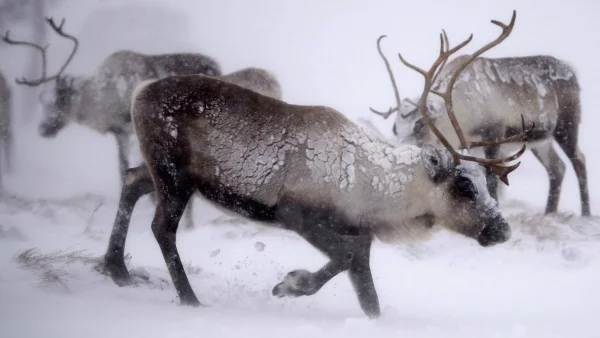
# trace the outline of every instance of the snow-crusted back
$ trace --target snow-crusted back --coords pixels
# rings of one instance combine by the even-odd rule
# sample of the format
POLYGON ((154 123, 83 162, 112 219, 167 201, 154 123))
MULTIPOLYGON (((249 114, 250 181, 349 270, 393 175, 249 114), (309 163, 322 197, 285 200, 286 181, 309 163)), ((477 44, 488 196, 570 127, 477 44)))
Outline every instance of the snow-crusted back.
MULTIPOLYGON (((585 159, 577 144, 578 129, 581 121, 581 109, 580 88, 575 70, 567 63, 552 56, 539 55, 537 56, 494 58, 477 58, 463 70, 455 83, 452 100, 456 117, 467 139, 471 141, 491 141, 521 133, 523 119, 527 128, 533 127, 522 142, 535 152, 537 158, 543 165, 548 173, 550 189, 546 209, 548 213, 557 211, 561 185, 563 181, 565 165, 552 145, 554 140, 564 150, 574 166, 579 183, 582 215, 590 215, 589 197, 585 159)), ((399 110, 393 130, 401 142, 420 145, 431 144, 442 147, 430 128, 426 127, 421 115, 414 107, 404 104, 399 110), (409 116, 402 119, 401 114, 409 116)), ((445 105, 440 104, 440 98, 430 93, 428 97, 431 116, 436 126, 454 147, 459 146, 459 140, 448 117, 445 105)), ((457 67, 468 56, 462 55, 449 62, 440 74, 434 88, 444 92, 457 67)), ((498 150, 493 147, 484 148, 488 156, 495 156, 512 148, 516 144, 503 144, 498 150)), ((497 184, 491 176, 490 191, 497 197, 497 184)))
MULTIPOLYGON (((529 56, 523 57, 489 58, 479 57, 466 67, 457 79, 453 92, 454 109, 461 127, 469 133, 482 127, 494 125, 500 128, 504 126, 516 129, 521 128, 521 114, 528 125, 534 123, 539 129, 554 130, 563 99, 572 102, 574 94, 578 95, 579 87, 575 72, 567 63, 551 56, 529 56)), ((446 135, 452 135, 449 139, 453 145, 458 145, 458 139, 452 129, 443 103, 437 95, 430 94, 428 97, 431 115, 439 129, 446 135)), ((402 113, 413 112, 406 120, 398 114, 395 127, 399 139, 409 142, 421 115, 412 107, 406 105, 400 108, 402 113)), ((449 62, 441 72, 433 89, 440 91, 444 91, 457 66, 464 61, 467 55, 462 55, 449 62)), ((426 143, 436 143, 437 139, 427 129, 422 140, 426 143)), ((472 135, 475 141, 481 139, 483 135, 472 135)))

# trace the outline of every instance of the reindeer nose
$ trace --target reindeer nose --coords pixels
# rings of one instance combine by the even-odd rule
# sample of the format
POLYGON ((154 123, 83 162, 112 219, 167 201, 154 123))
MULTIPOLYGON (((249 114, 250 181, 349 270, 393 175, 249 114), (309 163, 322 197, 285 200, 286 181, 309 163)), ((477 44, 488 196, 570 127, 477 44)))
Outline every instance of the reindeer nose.
POLYGON ((508 224, 501 216, 497 216, 490 221, 485 223, 487 224, 478 236, 477 240, 479 244, 485 247, 505 242, 511 237, 511 230, 508 224))

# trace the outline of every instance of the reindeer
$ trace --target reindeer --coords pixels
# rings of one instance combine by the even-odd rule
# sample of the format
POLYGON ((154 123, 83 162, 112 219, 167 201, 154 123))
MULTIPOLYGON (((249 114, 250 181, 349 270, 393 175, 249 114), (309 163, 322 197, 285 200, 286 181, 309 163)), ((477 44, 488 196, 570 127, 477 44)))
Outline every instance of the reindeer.
MULTIPOLYGON (((13 144, 12 125, 11 127, 12 117, 12 113, 11 90, 2 73, 0 71, 0 143, 6 164, 4 165, 7 170, 11 168, 11 161, 13 144)), ((0 175, 0 185, 2 176, 0 175)))
MULTIPOLYGON (((17 83, 32 86, 36 86, 54 79, 55 85, 51 92, 44 93, 40 100, 44 105, 44 118, 39 127, 40 134, 45 137, 54 137, 71 121, 87 126, 101 133, 112 133, 116 137, 119 153, 119 163, 121 179, 129 166, 130 138, 133 133, 130 114, 131 103, 130 98, 135 87, 146 80, 178 74, 203 74, 211 76, 221 76, 221 67, 213 60, 205 55, 188 53, 148 55, 126 50, 117 51, 106 58, 96 70, 95 75, 90 77, 76 77, 69 75, 61 75, 73 57, 78 47, 78 39, 63 32, 64 18, 59 26, 55 24, 52 18, 45 18, 50 26, 61 36, 73 41, 74 47, 68 59, 55 76, 46 77, 46 47, 41 47, 32 43, 12 40, 7 32, 2 40, 12 45, 28 45, 42 52, 43 74, 39 80, 32 81, 18 78, 17 83)), ((277 99, 281 98, 281 87, 275 76, 264 69, 249 67, 223 76, 223 79, 277 99)), ((193 228, 191 202, 185 214, 186 228, 193 228)))
MULTIPOLYGON (((432 146, 401 145, 381 137, 355 124, 341 113, 329 107, 295 105, 265 96, 218 78, 200 75, 179 75, 148 81, 137 87, 132 99, 132 118, 145 164, 127 170, 113 228, 101 268, 119 285, 128 285, 132 280, 124 262, 124 250, 131 213, 140 196, 154 191, 159 196, 152 227, 181 303, 194 306, 200 305, 184 270, 176 245, 176 233, 180 217, 191 195, 197 191, 216 206, 260 223, 294 231, 330 258, 329 262, 315 273, 304 270, 291 271, 271 292, 278 297, 312 295, 337 274, 347 269, 364 313, 376 318, 381 312, 370 269, 370 247, 375 237, 387 242, 425 238, 436 224, 476 240, 482 247, 502 243, 510 239, 510 227, 487 190, 484 174, 479 165, 489 167, 506 181, 506 176, 520 165, 501 165, 515 160, 525 152, 525 146, 509 157, 488 159, 465 155, 454 149, 433 124, 429 124, 447 149, 437 149, 432 146)), ((429 115, 426 105, 433 74, 443 61, 471 41, 472 36, 454 48, 440 48, 440 54, 428 72, 419 70, 425 79, 423 94, 419 102, 424 117, 429 115)), ((509 25, 493 21, 503 29, 495 44, 499 43, 509 35, 514 25, 516 12, 509 25)))
MULTIPOLYGON (((549 177, 549 190, 545 213, 556 213, 566 166, 553 147, 553 139, 557 142, 571 161, 579 182, 582 216, 591 215, 588 189, 585 157, 577 145, 581 113, 580 87, 574 69, 565 62, 554 57, 544 55, 497 58, 477 57, 468 65, 464 61, 472 55, 461 55, 441 67, 433 87, 438 91, 455 84, 449 81, 454 73, 462 71, 453 88, 453 101, 444 103, 439 97, 432 97, 428 104, 434 124, 446 135, 451 135, 455 127, 450 115, 445 113, 446 105, 452 105, 461 129, 465 131, 465 138, 457 137, 458 133, 448 138, 451 145, 467 147, 466 138, 479 141, 483 146, 485 157, 494 158, 500 154, 501 145, 492 141, 502 137, 506 138, 517 133, 523 118, 537 126, 524 141, 544 167, 549 177)), ((393 112, 397 112, 393 132, 400 141, 418 145, 429 144, 441 147, 440 143, 417 110, 416 106, 409 98, 400 103, 398 91, 389 63, 381 50, 380 42, 384 35, 377 40, 377 48, 386 66, 398 104, 396 108, 383 112, 371 109, 375 113, 387 119, 393 112)), ((487 175, 488 188, 493 198, 498 199, 498 177, 488 170, 487 175)), ((444 32, 443 36, 446 46, 448 42, 444 32)))
POLYGON ((195 53, 182 53, 149 55, 127 50, 120 50, 109 55, 96 69, 92 76, 75 76, 63 73, 73 58, 78 48, 79 43, 77 38, 64 32, 64 18, 58 26, 51 18, 46 18, 47 23, 59 35, 73 42, 73 48, 68 58, 55 75, 46 76, 46 51, 48 46, 43 47, 30 42, 11 40, 8 30, 2 39, 8 44, 28 46, 37 49, 42 57, 42 76, 34 81, 22 78, 15 80, 19 85, 38 86, 54 80, 54 84, 50 91, 42 94, 40 100, 44 107, 44 117, 39 126, 39 134, 44 137, 54 137, 71 121, 88 127, 102 134, 109 133, 115 136, 118 148, 120 174, 122 179, 125 171, 129 166, 128 161, 130 136, 134 133, 130 115, 131 103, 131 95, 135 87, 144 80, 179 74, 204 74, 214 76, 221 75, 221 69, 218 63, 206 55, 195 53))

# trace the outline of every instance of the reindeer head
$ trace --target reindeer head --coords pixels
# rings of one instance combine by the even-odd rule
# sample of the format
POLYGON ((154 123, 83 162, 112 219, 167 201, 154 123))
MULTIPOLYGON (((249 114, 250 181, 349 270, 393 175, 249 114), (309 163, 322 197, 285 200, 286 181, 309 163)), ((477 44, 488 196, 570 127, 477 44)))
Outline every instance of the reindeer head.
MULTIPOLYGON (((387 118, 395 111, 399 112, 397 127, 403 124, 410 126, 403 131, 405 135, 414 138, 414 142, 422 148, 422 161, 428 180, 416 180, 412 187, 413 195, 428 202, 429 216, 433 216, 433 221, 451 230, 476 239, 483 246, 504 242, 510 237, 510 227, 501 214, 496 201, 490 196, 482 167, 486 168, 500 177, 503 182, 508 185, 508 174, 516 169, 520 163, 506 166, 502 164, 516 160, 525 152, 525 145, 517 152, 505 158, 480 158, 464 154, 455 149, 445 136, 437 129, 434 120, 442 114, 447 114, 460 143, 460 149, 468 150, 473 147, 519 141, 527 137, 530 130, 526 130, 523 121, 523 132, 513 137, 486 142, 469 142, 462 131, 454 114, 452 98, 452 92, 457 79, 463 70, 479 55, 502 42, 512 31, 517 16, 514 10, 511 22, 506 25, 495 20, 491 21, 503 29, 499 37, 468 56, 460 60, 451 77, 445 80, 447 84, 442 93, 434 87, 436 78, 450 56, 468 44, 472 40, 472 35, 454 48, 450 48, 447 37, 444 31, 440 34, 440 54, 429 70, 423 70, 408 62, 398 53, 399 60, 409 68, 423 75, 425 81, 423 91, 417 102, 405 100, 403 105, 388 62, 380 48, 381 36, 377 42, 379 52, 386 65, 394 90, 397 105, 386 112, 379 112, 371 108, 372 112, 387 118), (430 92, 438 97, 429 98, 430 92), (408 104, 416 108, 411 109, 408 104)), ((400 134, 398 129, 395 134, 400 134)))
POLYGON ((74 110, 74 102, 80 94, 75 84, 76 78, 69 75, 63 75, 55 79, 54 86, 39 95, 39 100, 43 107, 43 116, 38 129, 41 136, 46 137, 54 137, 61 129, 67 125, 70 120, 71 115, 74 110))
POLYGON ((74 85, 74 77, 62 74, 71 61, 78 48, 78 41, 74 36, 64 33, 63 28, 65 21, 64 18, 58 26, 51 18, 46 18, 47 22, 57 34, 72 41, 74 45, 71 53, 63 65, 55 75, 47 76, 47 69, 46 65, 47 61, 46 52, 48 45, 43 47, 31 42, 19 41, 12 40, 9 35, 10 33, 8 30, 2 39, 8 44, 29 46, 39 51, 42 57, 42 74, 40 78, 36 80, 28 80, 24 78, 15 79, 17 84, 36 87, 48 82, 54 81, 54 85, 48 90, 40 94, 39 99, 43 107, 43 118, 39 126, 39 134, 45 137, 53 137, 66 125, 73 110, 73 102, 78 93, 74 85))
POLYGON ((408 189, 412 189, 411 197, 429 201, 422 205, 429 205, 426 215, 430 216, 429 227, 435 223, 447 229, 477 240, 480 245, 485 246, 504 242, 510 238, 511 233, 510 226, 501 214, 497 203, 491 196, 487 187, 485 175, 481 167, 474 163, 466 161, 456 165, 451 152, 445 149, 438 149, 430 145, 424 145, 421 152, 421 161, 427 178, 418 180, 408 189))
MULTIPOLYGON (((417 146, 421 147, 426 144, 434 144, 438 143, 436 137, 431 132, 419 111, 417 103, 410 99, 404 99, 398 112, 396 115, 396 119, 391 130, 395 136, 401 143, 417 145, 417 146)), ((443 112, 443 108, 440 104, 444 104, 438 100, 433 100, 429 99, 427 103, 428 109, 432 114, 431 118, 434 122, 443 112)))

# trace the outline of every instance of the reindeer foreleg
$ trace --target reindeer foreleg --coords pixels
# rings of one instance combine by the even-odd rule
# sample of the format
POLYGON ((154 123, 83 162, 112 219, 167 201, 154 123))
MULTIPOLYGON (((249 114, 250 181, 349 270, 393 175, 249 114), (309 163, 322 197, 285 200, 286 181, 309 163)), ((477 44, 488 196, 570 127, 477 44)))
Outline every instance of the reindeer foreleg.
POLYGON ((326 283, 341 272, 348 270, 349 276, 357 294, 358 299, 362 309, 370 317, 378 317, 380 313, 379 303, 371 273, 369 261, 371 244, 373 239, 372 234, 367 231, 353 235, 343 235, 327 227, 302 217, 302 212, 294 212, 294 207, 284 208, 285 218, 292 220, 302 219, 306 221, 304 226, 294 229, 298 234, 331 259, 329 262, 319 270, 313 273, 306 270, 295 270, 287 274, 282 282, 276 285, 272 291, 273 295, 279 297, 290 296, 294 297, 312 295, 322 288, 326 283))

